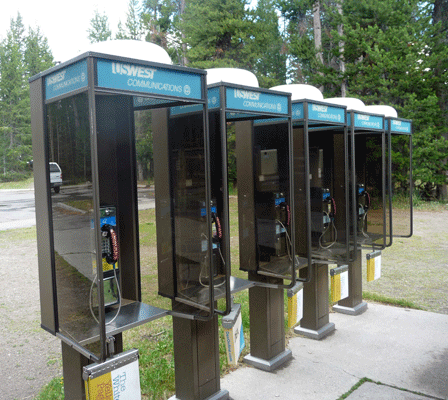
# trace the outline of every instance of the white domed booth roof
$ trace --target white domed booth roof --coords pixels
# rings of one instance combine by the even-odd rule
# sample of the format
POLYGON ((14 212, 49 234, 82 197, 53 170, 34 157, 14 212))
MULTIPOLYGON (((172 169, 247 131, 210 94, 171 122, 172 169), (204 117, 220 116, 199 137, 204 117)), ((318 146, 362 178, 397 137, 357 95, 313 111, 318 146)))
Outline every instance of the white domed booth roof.
POLYGON ((335 97, 336 98, 329 98, 325 99, 326 102, 341 105, 343 105, 347 107, 347 111, 351 110, 358 111, 366 111, 364 102, 359 99, 355 98, 347 97, 343 97, 339 98, 335 97))
POLYGON ((396 118, 398 117, 397 111, 393 107, 386 105, 368 105, 370 106, 366 106, 366 111, 376 114, 384 115, 385 117, 396 118))
POLYGON ((166 50, 156 44, 144 41, 132 40, 110 40, 108 41, 99 42, 91 44, 84 52, 89 51, 127 58, 137 59, 140 60, 172 65, 172 60, 166 50))
POLYGON ((235 68, 212 68, 210 69, 206 69, 207 75, 206 74, 207 85, 216 84, 214 83, 224 82, 228 83, 253 87, 259 87, 258 78, 251 72, 243 69, 235 68))
POLYGON ((291 99, 292 101, 305 99, 321 101, 325 100, 319 89, 311 85, 303 84, 286 84, 284 85, 280 85, 272 87, 269 89, 291 93, 291 99))

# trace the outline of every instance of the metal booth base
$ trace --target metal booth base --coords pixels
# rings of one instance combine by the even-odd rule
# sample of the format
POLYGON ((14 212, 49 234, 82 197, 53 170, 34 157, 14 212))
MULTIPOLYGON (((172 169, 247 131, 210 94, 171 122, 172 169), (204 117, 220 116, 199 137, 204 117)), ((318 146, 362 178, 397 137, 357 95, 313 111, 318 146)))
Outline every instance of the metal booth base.
MULTIPOLYGON (((212 396, 208 397, 205 399, 203 400, 225 400, 229 399, 229 392, 226 390, 221 390, 218 392, 213 394, 212 396)), ((175 396, 170 397, 169 400, 183 400, 175 396)))
POLYGON ((347 307, 339 305, 334 305, 332 308, 334 312, 355 316, 359 315, 363 313, 367 310, 368 306, 367 302, 363 302, 353 307, 347 307))
POLYGON ((314 340, 320 340, 328 335, 332 332, 335 331, 335 324, 333 323, 328 323, 325 325, 317 330, 315 330, 304 328, 300 326, 294 328, 294 332, 301 335, 314 340))
POLYGON ((253 357, 252 355, 246 355, 243 359, 244 362, 255 367, 255 368, 263 370, 269 372, 273 371, 288 361, 292 359, 292 351, 287 349, 278 355, 269 360, 265 360, 257 357, 253 357))

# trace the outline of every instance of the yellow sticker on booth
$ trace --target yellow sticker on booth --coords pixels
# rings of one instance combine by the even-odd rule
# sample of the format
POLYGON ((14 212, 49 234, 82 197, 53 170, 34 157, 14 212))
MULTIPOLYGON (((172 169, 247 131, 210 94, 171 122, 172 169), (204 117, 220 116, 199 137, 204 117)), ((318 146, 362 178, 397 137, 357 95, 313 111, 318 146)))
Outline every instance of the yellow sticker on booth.
POLYGON ((288 296, 288 328, 291 328, 297 324, 303 317, 303 289, 301 289, 291 297, 288 296))
POLYGON ((341 298, 341 285, 340 276, 341 275, 337 274, 336 275, 332 275, 330 278, 331 284, 331 299, 333 303, 338 302, 341 298))
POLYGON ((86 396, 87 400, 114 400, 114 396, 112 384, 111 374, 110 372, 93 379, 89 379, 86 383, 86 396))

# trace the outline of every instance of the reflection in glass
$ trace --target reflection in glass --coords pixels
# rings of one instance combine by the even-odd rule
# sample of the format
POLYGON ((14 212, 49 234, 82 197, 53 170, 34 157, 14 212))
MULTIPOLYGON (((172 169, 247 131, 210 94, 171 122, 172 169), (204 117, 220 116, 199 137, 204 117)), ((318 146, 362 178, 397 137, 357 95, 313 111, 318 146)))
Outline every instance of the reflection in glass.
POLYGON ((89 119, 87 95, 81 94, 49 105, 47 119, 49 143, 49 162, 56 162, 61 168, 63 180, 59 192, 51 195, 53 215, 53 234, 57 298, 59 321, 59 331, 80 343, 89 329, 96 324, 95 319, 96 295, 94 249, 92 177, 89 119))
POLYGON ((177 283, 177 300, 206 310, 210 310, 210 285, 213 286, 215 298, 224 297, 226 288, 225 271, 223 266, 222 243, 222 227, 217 202, 222 200, 212 196, 211 204, 206 204, 206 173, 203 122, 203 115, 203 113, 171 118, 170 123, 170 160, 172 183, 172 197, 174 224, 175 250, 175 264, 177 283), (207 206, 211 215, 212 229, 212 237, 209 237, 209 228, 207 224, 207 206), (212 241, 212 260, 209 259, 209 245, 212 241))

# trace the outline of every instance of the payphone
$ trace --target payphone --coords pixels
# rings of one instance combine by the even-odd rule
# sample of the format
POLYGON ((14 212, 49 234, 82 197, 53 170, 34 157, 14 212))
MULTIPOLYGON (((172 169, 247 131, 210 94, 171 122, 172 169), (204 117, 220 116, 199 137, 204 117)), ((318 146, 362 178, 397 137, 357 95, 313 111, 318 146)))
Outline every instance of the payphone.
MULTIPOLYGON (((187 127, 172 140, 179 140, 176 154, 171 154, 177 186, 166 191, 168 179, 156 187, 162 197, 157 212, 175 222, 168 230, 171 240, 159 255, 161 262, 174 254, 184 262, 183 257, 200 268, 194 272, 206 288, 215 273, 211 266, 211 257, 219 255, 212 247, 218 247, 220 237, 217 218, 212 216, 208 186, 209 178, 209 156, 204 125, 207 120, 204 71, 173 66, 166 51, 152 43, 126 40, 101 42, 93 45, 90 50, 30 79, 33 142, 40 292, 41 296, 42 327, 61 339, 63 352, 64 386, 66 399, 78 399, 84 396, 84 385, 81 375, 81 366, 93 362, 101 363, 123 349, 121 332, 170 314, 189 323, 201 314, 204 331, 204 343, 190 336, 187 341, 197 340, 196 349, 208 348, 208 357, 212 360, 219 356, 213 294, 209 292, 200 312, 193 305, 176 312, 155 307, 142 302, 136 143, 139 139, 135 131, 153 126, 159 148, 167 139, 168 112, 175 107, 194 105, 200 108, 199 126, 187 127), (58 193, 50 193, 49 162, 57 162, 63 172, 62 190, 58 193), (178 234, 183 240, 174 241, 173 234, 178 234), (182 146, 191 139, 195 145, 182 146), (138 117, 144 110, 146 119, 138 117)), ((224 398, 229 394, 219 389, 219 372, 217 368, 209 371, 207 389, 203 393, 205 397, 216 394, 224 398)), ((181 366, 176 358, 176 370, 193 365, 190 359, 181 366)), ((175 335, 176 346, 182 341, 175 335)))
MULTIPOLYGON (((291 352, 285 349, 284 319, 283 306, 284 298, 283 287, 294 285, 300 266, 305 268, 309 265, 306 252, 300 260, 295 253, 293 186, 293 163, 290 124, 290 97, 287 93, 259 88, 255 75, 248 71, 228 68, 207 69, 210 141, 216 160, 211 164, 212 187, 215 180, 220 184, 215 188, 224 194, 223 208, 229 210, 228 181, 228 135, 235 134, 235 145, 239 243, 239 269, 248 272, 248 280, 231 276, 231 286, 232 294, 249 287, 251 353, 243 359, 258 368, 271 371, 291 358, 291 352), (285 121, 284 126, 263 128, 261 132, 256 129, 259 122, 266 122, 279 118, 285 121)), ((229 234, 228 216, 222 221, 224 237, 229 234)), ((296 168, 305 174, 305 162, 296 168)), ((300 189, 303 193, 307 193, 304 182, 300 189)))
POLYGON ((387 198, 386 181, 386 144, 384 116, 369 112, 361 100, 353 98, 332 98, 326 100, 335 104, 347 106, 347 122, 351 146, 349 148, 350 160, 349 183, 352 191, 349 198, 350 214, 349 242, 355 256, 349 261, 349 296, 333 307, 333 311, 354 315, 362 314, 367 308, 367 303, 362 301, 362 249, 382 249, 386 247, 390 233, 390 226, 386 219, 386 202, 387 198))
POLYGON ((346 125, 346 108, 324 101, 322 93, 316 88, 309 85, 294 84, 277 86, 272 89, 290 92, 292 96, 292 116, 295 165, 306 161, 301 157, 305 151, 309 156, 309 173, 295 175, 296 182, 309 182, 310 189, 309 205, 311 219, 307 224, 307 210, 303 203, 304 194, 295 189, 295 212, 296 250, 299 256, 304 253, 303 236, 307 231, 311 238, 311 252, 313 267, 309 282, 304 284, 303 306, 304 310, 300 326, 295 328, 295 332, 314 339, 320 339, 334 330, 334 324, 329 322, 328 301, 328 264, 346 263, 353 255, 348 238, 348 201, 350 190, 348 182, 348 170, 349 166, 348 151, 349 143, 346 125))
POLYGON ((413 190, 412 167, 412 121, 399 118, 397 112, 393 107, 385 105, 371 105, 365 107, 369 112, 380 114, 385 116, 385 122, 387 145, 386 153, 387 165, 387 174, 386 174, 388 197, 385 199, 389 206, 385 209, 388 214, 387 221, 390 227, 389 231, 390 235, 387 246, 391 245, 394 237, 410 237, 413 233, 413 190), (400 210, 396 209, 398 201, 400 204, 400 210))
MULTIPOLYGON (((316 262, 333 263, 345 263, 353 256, 348 239, 348 204, 350 193, 348 181, 349 159, 349 143, 346 125, 346 107, 324 101, 321 92, 313 86, 302 84, 279 85, 272 89, 288 91, 292 94, 292 106, 293 134, 296 145, 295 150, 295 158, 299 162, 300 154, 305 143, 309 157, 309 174, 311 221, 311 245, 312 257, 316 262)), ((308 229, 306 222, 306 208, 296 206, 296 232, 303 232, 308 229)), ((296 248, 299 255, 304 251, 302 241, 296 236, 297 243, 296 248)), ((302 194, 296 191, 296 198, 300 199, 302 194)), ((301 175, 300 180, 306 180, 301 175)))
POLYGON ((220 156, 216 151, 216 144, 209 138, 203 124, 209 120, 204 118, 203 110, 193 106, 160 110, 164 117, 153 123, 155 166, 156 208, 157 233, 159 294, 175 301, 175 307, 179 312, 187 305, 196 308, 195 318, 203 319, 212 316, 214 312, 227 315, 230 311, 230 263, 228 259, 229 238, 224 234, 226 227, 226 211, 223 206, 222 180, 218 173, 210 173, 220 156), (212 161, 209 155, 212 147, 214 156, 212 161))
MULTIPOLYGON (((106 308, 121 302, 119 275, 119 244, 116 219, 116 208, 111 206, 100 208, 100 226, 102 239, 101 244, 101 249, 103 261, 103 268, 104 304, 106 308)), ((117 314, 118 316, 119 311, 118 309, 117 314)))
POLYGON ((350 184, 354 191, 350 202, 351 206, 351 217, 350 240, 354 247, 359 247, 369 249, 382 249, 386 247, 390 233, 390 228, 386 216, 387 187, 386 166, 386 139, 384 115, 371 113, 361 100, 354 98, 331 98, 326 101, 347 106, 349 133, 352 144, 351 156, 352 164, 350 171, 350 184))

